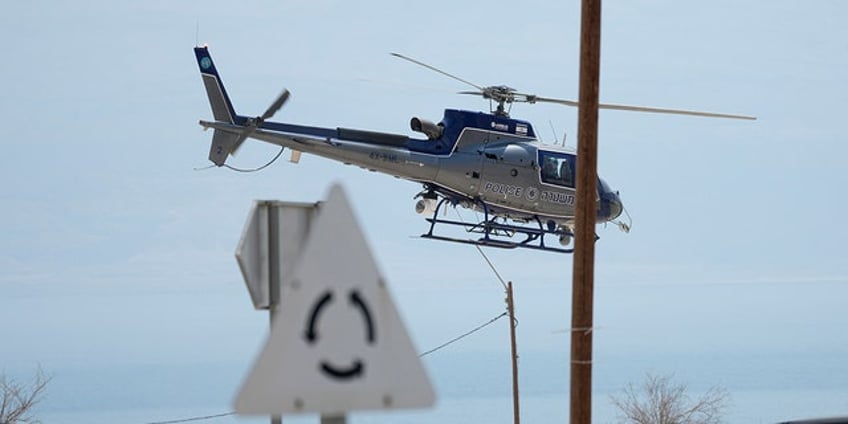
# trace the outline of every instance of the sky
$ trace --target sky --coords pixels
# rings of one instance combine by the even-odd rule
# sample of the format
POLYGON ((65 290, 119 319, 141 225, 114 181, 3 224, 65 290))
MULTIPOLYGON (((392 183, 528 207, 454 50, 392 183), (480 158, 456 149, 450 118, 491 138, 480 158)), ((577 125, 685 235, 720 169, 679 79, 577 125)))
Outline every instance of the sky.
MULTIPOLYGON (((481 85, 503 84, 548 97, 577 98, 580 2, 433 1, 425 2, 245 1, 241 2, 12 2, 0 13, 0 113, 4 118, 0 235, 0 371, 21 376, 40 366, 56 375, 53 407, 98 403, 69 397, 66 388, 83 387, 107 397, 130 398, 117 382, 125 370, 214 364, 238 379, 267 334, 267 313, 253 311, 233 254, 253 200, 313 201, 324 199, 332 182, 342 183, 418 348, 423 351, 474 327, 503 311, 503 289, 475 248, 418 239, 428 226, 413 210, 419 185, 305 155, 297 165, 281 160, 261 172, 246 174, 205 168, 211 133, 203 132, 196 121, 212 118, 191 48, 207 42, 238 112, 259 115, 284 87, 293 95, 274 119, 317 126, 358 128, 412 135, 407 126, 412 115, 437 121, 446 107, 486 111, 487 102, 455 93, 469 87, 388 55, 399 51, 481 85)), ((848 355, 848 319, 843 306, 848 289, 843 158, 848 154, 842 125, 848 93, 848 28, 843 24, 848 5, 840 1, 609 1, 603 4, 601 101, 755 115, 755 122, 603 111, 599 123, 599 173, 620 195, 634 223, 630 234, 599 226, 596 260, 596 353, 608 362, 627 365, 627 358, 691 355, 809 358, 815 372, 848 376, 848 367, 816 368, 816 358, 848 355)), ((567 352, 572 257, 541 252, 485 249, 503 277, 515 282, 522 351, 541 354, 567 352)), ((543 141, 576 143, 576 110, 550 105, 515 105, 512 116, 531 121, 543 141)), ((485 332, 453 348, 457 354, 498 351, 506 345, 506 330, 485 332)), ((230 164, 246 168, 263 165, 277 149, 252 140, 230 164)), ((645 373, 635 361, 628 376, 645 373)), ((788 366, 776 359, 771 374, 788 366)))

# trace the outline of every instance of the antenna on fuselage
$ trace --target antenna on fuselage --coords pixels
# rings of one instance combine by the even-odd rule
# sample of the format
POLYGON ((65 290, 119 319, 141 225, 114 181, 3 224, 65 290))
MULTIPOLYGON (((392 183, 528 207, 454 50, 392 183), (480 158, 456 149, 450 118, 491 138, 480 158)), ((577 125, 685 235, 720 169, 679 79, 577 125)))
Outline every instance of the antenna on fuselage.
POLYGON ((554 126, 551 120, 549 120, 549 125, 553 135, 554 139, 554 144, 556 144, 556 143, 559 138, 557 134, 554 126))
MULTIPOLYGON (((559 138, 557 134, 554 126, 551 120, 549 120, 549 124, 554 137, 554 143, 552 144, 556 145, 559 138)), ((562 147, 565 147, 566 145, 567 132, 564 132, 563 137, 561 143, 562 147)))

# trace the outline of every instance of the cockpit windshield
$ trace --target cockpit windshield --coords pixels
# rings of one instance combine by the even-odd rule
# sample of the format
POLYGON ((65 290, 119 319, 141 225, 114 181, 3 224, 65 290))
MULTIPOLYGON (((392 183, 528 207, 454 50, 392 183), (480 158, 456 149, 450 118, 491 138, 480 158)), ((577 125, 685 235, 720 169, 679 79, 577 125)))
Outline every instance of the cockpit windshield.
POLYGON ((540 177, 542 182, 571 188, 575 188, 575 177, 574 173, 576 156, 572 154, 558 152, 538 150, 538 159, 540 166, 540 177))

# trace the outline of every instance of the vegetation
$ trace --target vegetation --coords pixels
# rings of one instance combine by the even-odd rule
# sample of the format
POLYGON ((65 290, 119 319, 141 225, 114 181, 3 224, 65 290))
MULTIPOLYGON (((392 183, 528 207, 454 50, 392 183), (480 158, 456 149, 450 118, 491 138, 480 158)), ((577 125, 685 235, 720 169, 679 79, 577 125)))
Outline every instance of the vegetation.
POLYGON ((51 379, 39 368, 30 384, 24 384, 12 379, 8 379, 5 375, 0 375, 0 424, 37 424, 41 422, 33 416, 34 407, 45 397, 47 386, 51 379))
POLYGON ((687 388, 685 384, 673 383, 669 376, 657 376, 649 374, 640 387, 629 384, 620 396, 612 396, 611 401, 619 410, 622 423, 637 424, 716 424, 722 422, 722 418, 728 402, 728 395, 726 391, 720 388, 714 387, 698 397, 692 399, 687 393, 687 388))

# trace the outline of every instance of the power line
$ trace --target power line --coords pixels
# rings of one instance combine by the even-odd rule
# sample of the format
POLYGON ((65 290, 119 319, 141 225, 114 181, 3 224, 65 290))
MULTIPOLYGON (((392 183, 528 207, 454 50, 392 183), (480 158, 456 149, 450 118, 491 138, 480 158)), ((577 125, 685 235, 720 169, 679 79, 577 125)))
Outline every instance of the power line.
MULTIPOLYGON (((423 357, 442 349, 490 325, 501 318, 507 315, 507 312, 504 312, 499 315, 465 333, 450 340, 434 348, 420 354, 419 357, 423 357)), ((202 416, 192 417, 188 418, 163 421, 148 422, 144 424, 176 424, 195 421, 201 421, 235 415, 236 411, 232 411, 224 413, 202 416)))
POLYGON ((174 424, 195 421, 207 420, 217 418, 234 415, 237 413, 234 411, 230 411, 230 412, 218 414, 180 419, 165 421, 149 422, 144 424, 174 424))
POLYGON ((506 288, 506 283, 497 270, 494 265, 480 247, 479 245, 475 245, 478 251, 482 256, 503 286, 505 290, 506 288))
MULTIPOLYGON (((505 281, 500 274, 492 262, 479 245, 475 245, 475 247, 480 254, 486 262, 495 275, 502 285, 505 291, 507 289, 507 285, 505 281)), ((458 217, 463 224, 466 224, 464 219, 457 209, 454 209, 458 217)))
POLYGON ((487 322, 459 336, 454 338, 443 344, 437 347, 420 354, 419 353, 419 357, 423 357, 429 354, 439 350, 468 336, 480 330, 493 323, 499 319, 507 315, 507 312, 504 312, 499 315, 493 318, 487 322))

